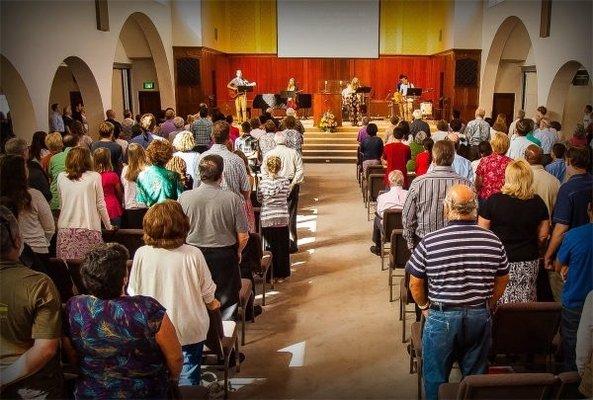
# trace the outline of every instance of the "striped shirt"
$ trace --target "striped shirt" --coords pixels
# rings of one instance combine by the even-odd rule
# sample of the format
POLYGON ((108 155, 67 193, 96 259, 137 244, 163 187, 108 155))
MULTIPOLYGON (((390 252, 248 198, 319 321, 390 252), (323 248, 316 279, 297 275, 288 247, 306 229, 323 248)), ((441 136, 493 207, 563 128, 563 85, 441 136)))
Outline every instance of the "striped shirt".
POLYGON ((414 180, 410 186, 402 212, 404 230, 403 235, 406 240, 409 249, 413 249, 419 240, 431 232, 433 232, 445 226, 443 202, 445 198, 447 190, 452 186, 456 184, 464 184, 471 187, 471 183, 467 180, 455 173, 451 167, 445 166, 435 166, 433 171, 419 177, 414 180))
POLYGON ((406 271, 419 279, 428 279, 428 298, 430 302, 447 305, 466 306, 482 304, 492 297, 495 277, 508 274, 509 270, 506 253, 501 242, 495 234, 490 231, 476 225, 475 221, 450 221, 447 227, 438 230, 425 236, 416 248, 406 266, 406 271))
POLYGON ((262 227, 274 227, 287 226, 289 221, 288 202, 288 198, 290 191, 289 187, 290 181, 284 178, 271 179, 266 176, 260 183, 258 189, 258 199, 262 204, 260 218, 260 223, 262 227))

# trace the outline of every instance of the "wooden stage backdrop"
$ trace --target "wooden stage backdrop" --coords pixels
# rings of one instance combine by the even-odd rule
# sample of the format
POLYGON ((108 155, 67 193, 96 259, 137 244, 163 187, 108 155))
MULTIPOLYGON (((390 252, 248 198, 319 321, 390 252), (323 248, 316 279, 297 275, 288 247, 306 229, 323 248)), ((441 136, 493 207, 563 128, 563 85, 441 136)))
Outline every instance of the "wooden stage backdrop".
POLYGON ((185 85, 179 84, 177 67, 175 72, 177 108, 180 115, 195 113, 200 102, 209 103, 209 97, 225 113, 234 112, 233 102, 228 97, 226 85, 237 69, 241 69, 246 78, 257 83, 255 91, 247 96, 251 101, 256 93, 277 93, 285 88, 290 76, 296 79, 300 89, 307 93, 313 94, 317 91, 319 82, 325 80, 346 80, 356 76, 363 84, 373 87, 373 100, 384 100, 394 89, 400 74, 406 74, 415 86, 433 90, 424 94, 423 99, 432 100, 436 108, 440 97, 447 97, 450 102, 449 109, 459 109, 465 118, 471 118, 477 105, 479 83, 470 87, 455 87, 455 62, 458 57, 470 57, 480 61, 480 51, 472 50, 460 51, 454 50, 429 56, 383 55, 376 59, 279 58, 275 55, 247 54, 227 54, 202 47, 174 47, 174 57, 176 61, 182 58, 190 58, 199 59, 199 84, 185 85))

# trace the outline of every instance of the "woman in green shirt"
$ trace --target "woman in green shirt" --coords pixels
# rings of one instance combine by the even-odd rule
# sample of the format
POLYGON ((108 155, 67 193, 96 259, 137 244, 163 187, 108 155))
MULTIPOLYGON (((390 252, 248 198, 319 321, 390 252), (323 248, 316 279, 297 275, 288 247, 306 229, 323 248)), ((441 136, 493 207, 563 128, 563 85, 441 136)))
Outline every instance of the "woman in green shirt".
POLYGON ((146 150, 146 155, 150 165, 140 172, 136 181, 137 186, 136 201, 144 203, 149 207, 155 204, 160 203, 168 199, 176 200, 183 190, 178 174, 172 171, 167 170, 165 166, 172 157, 174 149, 168 141, 164 140, 153 140, 146 150))
POLYGON ((427 137, 427 133, 423 131, 419 131, 416 135, 414 139, 409 143, 409 145, 411 152, 411 159, 407 163, 406 167, 408 172, 415 172, 415 164, 416 156, 420 153, 424 151, 423 142, 427 137))

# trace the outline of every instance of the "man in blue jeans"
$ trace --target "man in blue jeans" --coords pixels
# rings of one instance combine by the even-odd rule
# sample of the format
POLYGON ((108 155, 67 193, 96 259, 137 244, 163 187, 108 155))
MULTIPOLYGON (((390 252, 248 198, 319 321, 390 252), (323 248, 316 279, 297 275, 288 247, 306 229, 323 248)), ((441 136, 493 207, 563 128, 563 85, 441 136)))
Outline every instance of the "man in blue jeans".
POLYGON ((504 292, 508 279, 509 270, 506 253, 502 244, 495 234, 476 225, 477 211, 477 199, 471 188, 462 184, 456 184, 449 189, 444 201, 445 216, 448 221, 447 226, 426 235, 416 247, 406 266, 406 271, 410 273, 410 289, 414 299, 426 318, 423 336, 423 370, 425 394, 427 399, 438 399, 438 386, 448 381, 453 363, 458 362, 463 376, 486 373, 487 369, 487 358, 491 343, 491 318, 490 311, 504 292), (426 281, 428 281, 428 295, 426 291, 426 281))
MULTIPOLYGON (((565 234, 558 252, 555 267, 556 271, 560 272, 563 281, 561 323, 560 331, 562 339, 562 345, 564 361, 563 366, 564 371, 576 371, 575 353, 577 332, 586 295, 593 289, 593 222, 572 229, 565 234)), ((593 213, 589 202, 588 208, 589 220, 593 221, 593 213)))

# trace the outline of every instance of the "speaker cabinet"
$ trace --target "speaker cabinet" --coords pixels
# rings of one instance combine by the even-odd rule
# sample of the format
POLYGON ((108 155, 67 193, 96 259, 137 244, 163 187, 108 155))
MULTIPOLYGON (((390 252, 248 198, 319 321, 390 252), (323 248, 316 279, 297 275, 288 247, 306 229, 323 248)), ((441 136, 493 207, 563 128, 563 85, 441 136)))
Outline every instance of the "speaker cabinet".
POLYGON ((474 59, 470 58, 461 58, 456 60, 455 67, 455 86, 460 87, 472 87, 477 86, 478 82, 478 61, 474 59))
POLYGON ((179 58, 176 65, 177 69, 177 81, 180 86, 196 86, 200 84, 200 73, 199 58, 179 58))

